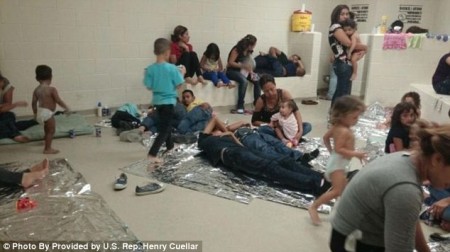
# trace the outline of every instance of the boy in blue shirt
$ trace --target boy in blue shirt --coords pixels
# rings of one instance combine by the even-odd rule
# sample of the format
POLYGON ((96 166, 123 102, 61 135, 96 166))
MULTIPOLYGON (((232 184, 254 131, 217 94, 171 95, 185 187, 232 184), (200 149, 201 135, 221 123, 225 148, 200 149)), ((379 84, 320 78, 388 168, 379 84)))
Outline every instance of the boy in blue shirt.
POLYGON ((156 156, 162 144, 166 143, 167 152, 174 148, 174 144, 171 138, 172 127, 170 123, 174 115, 174 108, 178 95, 177 89, 181 88, 184 81, 183 77, 186 71, 183 65, 177 68, 175 65, 168 63, 170 55, 170 41, 164 38, 160 38, 154 41, 154 53, 156 56, 156 62, 145 69, 144 84, 147 88, 153 92, 152 104, 153 104, 160 119, 158 125, 157 125, 159 133, 148 153, 148 158, 151 163, 160 163, 164 161, 156 156))

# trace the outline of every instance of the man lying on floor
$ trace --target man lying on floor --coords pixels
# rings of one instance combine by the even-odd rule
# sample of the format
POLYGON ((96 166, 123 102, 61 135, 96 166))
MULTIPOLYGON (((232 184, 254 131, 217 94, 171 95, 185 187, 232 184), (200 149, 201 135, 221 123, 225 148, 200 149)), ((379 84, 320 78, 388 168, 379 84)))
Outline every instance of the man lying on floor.
POLYGON ((221 164, 232 170, 237 170, 251 175, 260 176, 300 190, 301 192, 308 193, 318 196, 329 189, 330 185, 324 178, 322 174, 298 163, 292 158, 287 156, 269 157, 264 153, 246 147, 235 137, 233 133, 221 128, 218 117, 213 117, 209 122, 202 133, 200 133, 197 146, 201 149, 213 166, 221 164))

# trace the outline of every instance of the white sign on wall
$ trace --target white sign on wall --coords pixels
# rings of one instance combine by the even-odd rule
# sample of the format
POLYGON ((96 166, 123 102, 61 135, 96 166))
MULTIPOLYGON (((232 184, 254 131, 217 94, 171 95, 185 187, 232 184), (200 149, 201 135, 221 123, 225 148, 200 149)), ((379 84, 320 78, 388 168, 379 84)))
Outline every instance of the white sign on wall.
POLYGON ((421 23, 422 15, 423 5, 399 5, 399 10, 398 19, 404 22, 405 23, 413 24, 417 24, 421 23))
POLYGON ((358 22, 367 22, 368 18, 369 8, 369 4, 352 4, 350 8, 351 10, 351 12, 355 13, 355 21, 358 22))

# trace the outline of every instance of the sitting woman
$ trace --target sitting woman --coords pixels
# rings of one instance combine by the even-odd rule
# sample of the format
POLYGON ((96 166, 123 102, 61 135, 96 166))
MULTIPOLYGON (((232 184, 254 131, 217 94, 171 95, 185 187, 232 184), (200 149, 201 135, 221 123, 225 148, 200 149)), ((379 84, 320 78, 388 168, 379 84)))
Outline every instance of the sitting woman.
POLYGON ((193 85, 199 82, 203 84, 206 83, 203 77, 201 72, 199 60, 197 54, 193 50, 193 46, 189 42, 190 38, 189 33, 187 28, 181 25, 174 28, 173 34, 171 36, 172 43, 171 48, 170 63, 179 65, 183 65, 186 69, 186 73, 184 77, 186 82, 193 85), (195 73, 198 79, 198 80, 193 78, 195 73))
POLYGON ((294 162, 291 158, 280 156, 277 158, 268 157, 265 153, 247 148, 235 137, 233 133, 228 131, 224 133, 222 129, 216 130, 218 119, 213 117, 199 136, 198 142, 198 146, 203 152, 209 161, 215 166, 222 164, 229 169, 241 171, 251 175, 263 177, 297 189, 305 193, 310 193, 317 196, 329 189, 330 185, 324 179, 322 174, 298 163, 294 162))
POLYGON ((255 71, 257 73, 264 74, 262 73, 270 74, 276 77, 299 76, 304 76, 306 72, 303 63, 299 55, 293 54, 288 58, 284 52, 275 47, 270 47, 268 54, 261 52, 255 59, 256 66, 255 71))
MULTIPOLYGON (((281 89, 277 89, 274 77, 270 75, 265 74, 260 77, 260 86, 263 91, 263 95, 260 96, 256 102, 254 111, 252 117, 251 121, 253 126, 258 126, 260 127, 259 131, 276 136, 274 129, 268 125, 271 121, 272 116, 280 111, 281 103, 292 100, 293 99, 291 95, 288 91, 281 89)), ((310 132, 312 128, 310 123, 304 122, 302 120, 300 112, 298 110, 294 113, 298 126, 298 130, 295 136, 295 139, 300 140, 302 136, 303 136, 310 132)))
POLYGON ((13 102, 13 96, 14 88, 6 78, 0 74, 0 139, 5 138, 10 138, 17 142, 28 142, 29 140, 28 138, 22 135, 17 127, 15 114, 11 110, 17 107, 27 107, 27 101, 21 101, 13 102))
POLYGON ((385 153, 391 153, 408 149, 410 148, 410 129, 411 125, 415 122, 417 117, 417 113, 415 105, 409 102, 404 102, 397 104, 394 108, 391 119, 391 127, 388 134, 385 144, 385 153))

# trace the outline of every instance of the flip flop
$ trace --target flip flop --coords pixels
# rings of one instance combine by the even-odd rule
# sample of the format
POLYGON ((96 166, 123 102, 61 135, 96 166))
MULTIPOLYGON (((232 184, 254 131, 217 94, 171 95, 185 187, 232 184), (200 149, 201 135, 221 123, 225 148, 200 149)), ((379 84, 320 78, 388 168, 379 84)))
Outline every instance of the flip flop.
POLYGON ((251 115, 254 113, 252 112, 254 111, 250 110, 245 109, 244 112, 245 113, 238 113, 237 110, 238 109, 231 109, 230 112, 232 114, 237 114, 251 115))
POLYGON ((302 100, 301 103, 305 105, 317 105, 318 103, 318 101, 314 100, 302 100))

